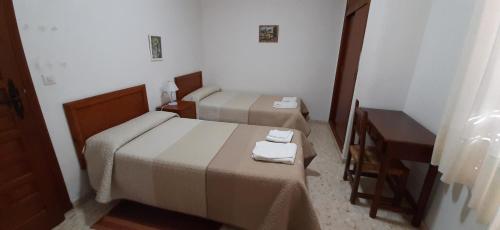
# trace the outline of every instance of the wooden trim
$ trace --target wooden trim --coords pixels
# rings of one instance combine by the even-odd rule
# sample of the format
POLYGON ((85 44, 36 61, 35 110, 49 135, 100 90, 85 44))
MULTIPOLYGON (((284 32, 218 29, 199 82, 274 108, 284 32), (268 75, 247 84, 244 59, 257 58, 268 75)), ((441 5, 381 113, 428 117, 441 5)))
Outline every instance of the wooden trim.
POLYGON ((67 103, 63 105, 79 162, 82 169, 85 169, 86 167, 83 151, 86 139, 104 130, 120 124, 145 113, 149 110, 145 85, 141 85, 91 97, 67 103))
POLYGON ((337 147, 339 148, 341 156, 343 153, 344 143, 343 138, 341 138, 339 134, 335 130, 335 124, 333 120, 331 120, 329 124, 331 129, 336 143, 337 143, 337 147))
POLYGON ((34 118, 33 128, 33 132, 37 132, 40 139, 40 143, 43 147, 45 153, 44 156, 53 176, 58 196, 58 203, 63 213, 71 209, 72 205, 66 187, 55 153, 45 122, 41 108, 36 93, 29 70, 21 40, 17 24, 13 2, 10 0, 5 3, 6 9, 5 11, 8 30, 16 32, 10 33, 10 41, 14 51, 14 60, 20 68, 19 71, 25 96, 28 100, 25 101, 25 106, 31 108, 31 112, 34 118))
MULTIPOLYGON (((339 49, 339 53, 336 70, 331 103, 331 109, 329 118, 329 122, 336 141, 342 153, 344 146, 345 140, 348 132, 346 128, 346 136, 342 137, 338 134, 336 130, 335 117, 338 102, 337 97, 338 99, 340 93, 340 89, 339 89, 342 76, 341 75, 344 69, 344 65, 346 53, 346 49, 344 48, 348 42, 346 36, 349 32, 349 27, 347 22, 352 13, 354 13, 361 8, 365 6, 369 8, 370 6, 371 0, 349 0, 346 5, 346 13, 344 19, 340 45, 339 49)), ((368 18, 367 16, 365 23, 365 32, 368 18)), ((363 34, 363 43, 364 41, 364 32, 363 34)))
POLYGON ((360 8, 366 5, 366 4, 370 4, 370 0, 349 0, 346 7, 346 16, 347 16, 353 13, 359 9, 360 8))
POLYGON ((196 72, 180 76, 174 78, 174 80, 176 84, 179 89, 176 94, 177 100, 180 100, 190 93, 202 87, 203 86, 202 81, 202 73, 203 72, 200 71, 196 72))
MULTIPOLYGON (((341 42, 339 48, 339 54, 338 58, 334 84, 333 88, 333 92, 331 104, 331 111, 329 119, 332 131, 334 135, 336 141, 342 153, 344 145, 344 141, 345 137, 341 138, 335 129, 336 124, 335 123, 335 116, 337 108, 338 100, 337 100, 339 92, 339 87, 341 79, 341 75, 344 65, 344 61, 346 53, 345 49, 342 48, 346 45, 347 41, 345 36, 348 32, 349 27, 346 25, 346 21, 348 18, 347 12, 343 23, 343 31, 341 37, 341 42)), ((346 13, 349 5, 349 1, 346 6, 346 13)))

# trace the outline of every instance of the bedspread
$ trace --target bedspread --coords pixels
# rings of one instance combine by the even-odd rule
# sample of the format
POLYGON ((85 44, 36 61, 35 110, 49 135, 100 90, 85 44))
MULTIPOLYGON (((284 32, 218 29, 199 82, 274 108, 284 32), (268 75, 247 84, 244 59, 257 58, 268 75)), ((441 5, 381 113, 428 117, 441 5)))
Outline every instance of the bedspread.
MULTIPOLYGON (((245 229, 319 229, 319 225, 307 191, 305 179, 305 168, 316 155, 312 147, 303 134, 297 130, 292 141, 298 145, 297 155, 295 165, 289 165, 254 161, 251 157, 251 152, 256 141, 264 139, 271 127, 247 125, 177 118, 171 118, 156 127, 129 140, 121 139, 123 143, 114 153, 114 157, 87 157, 94 160, 86 163, 97 166, 111 165, 112 169, 107 180, 111 181, 107 199, 97 201, 104 202, 113 199, 126 199, 170 210, 207 218, 245 229), (96 159, 115 162, 96 162, 96 159)), ((99 194, 99 187, 95 187, 102 183, 91 183, 99 194)), ((85 154, 96 155, 101 154, 94 150, 85 154)), ((90 142, 95 141, 104 142, 93 137, 90 142)), ((96 172, 89 172, 89 175, 96 175, 96 172)), ((96 170, 96 166, 88 169, 96 170)), ((101 175, 98 179, 105 178, 101 175)), ((112 146, 120 146, 116 143, 112 146)))
POLYGON ((232 122, 236 123, 280 127, 295 129, 302 131, 307 137, 311 131, 307 119, 308 110, 303 101, 299 99, 298 107, 293 109, 283 109, 273 108, 273 101, 280 101, 283 97, 275 96, 261 95, 246 93, 242 93, 226 91, 216 92, 205 98, 197 102, 197 114, 199 119, 213 121, 232 122))

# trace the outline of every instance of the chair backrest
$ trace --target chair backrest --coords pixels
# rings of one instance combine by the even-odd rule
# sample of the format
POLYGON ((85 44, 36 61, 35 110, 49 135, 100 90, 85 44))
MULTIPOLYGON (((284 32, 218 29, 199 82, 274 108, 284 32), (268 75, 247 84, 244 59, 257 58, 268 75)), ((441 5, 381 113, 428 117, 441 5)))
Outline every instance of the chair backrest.
POLYGON ((351 145, 355 144, 355 142, 356 132, 358 135, 358 144, 360 147, 360 152, 361 158, 363 158, 365 150, 366 137, 368 122, 368 115, 366 111, 362 110, 359 106, 359 102, 357 99, 355 103, 354 117, 351 135, 351 145))

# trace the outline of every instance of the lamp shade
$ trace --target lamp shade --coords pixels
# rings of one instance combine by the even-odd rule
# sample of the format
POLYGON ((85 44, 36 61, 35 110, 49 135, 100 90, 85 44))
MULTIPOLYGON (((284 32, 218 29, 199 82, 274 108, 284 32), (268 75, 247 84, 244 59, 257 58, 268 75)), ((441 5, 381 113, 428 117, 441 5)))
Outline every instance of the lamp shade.
POLYGON ((176 84, 172 81, 168 81, 166 89, 167 92, 175 92, 179 90, 176 84))

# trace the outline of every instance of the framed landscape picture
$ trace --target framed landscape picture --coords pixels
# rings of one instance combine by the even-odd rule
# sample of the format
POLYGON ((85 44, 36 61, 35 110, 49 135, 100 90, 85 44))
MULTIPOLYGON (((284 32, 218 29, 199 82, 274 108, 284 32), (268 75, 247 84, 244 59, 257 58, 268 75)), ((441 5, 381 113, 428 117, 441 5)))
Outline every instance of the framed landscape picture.
POLYGON ((149 35, 149 43, 151 58, 152 61, 159 61, 163 60, 163 57, 161 36, 149 35))
POLYGON ((279 29, 279 25, 260 25, 259 28, 259 42, 264 43, 277 43, 278 41, 279 29))

